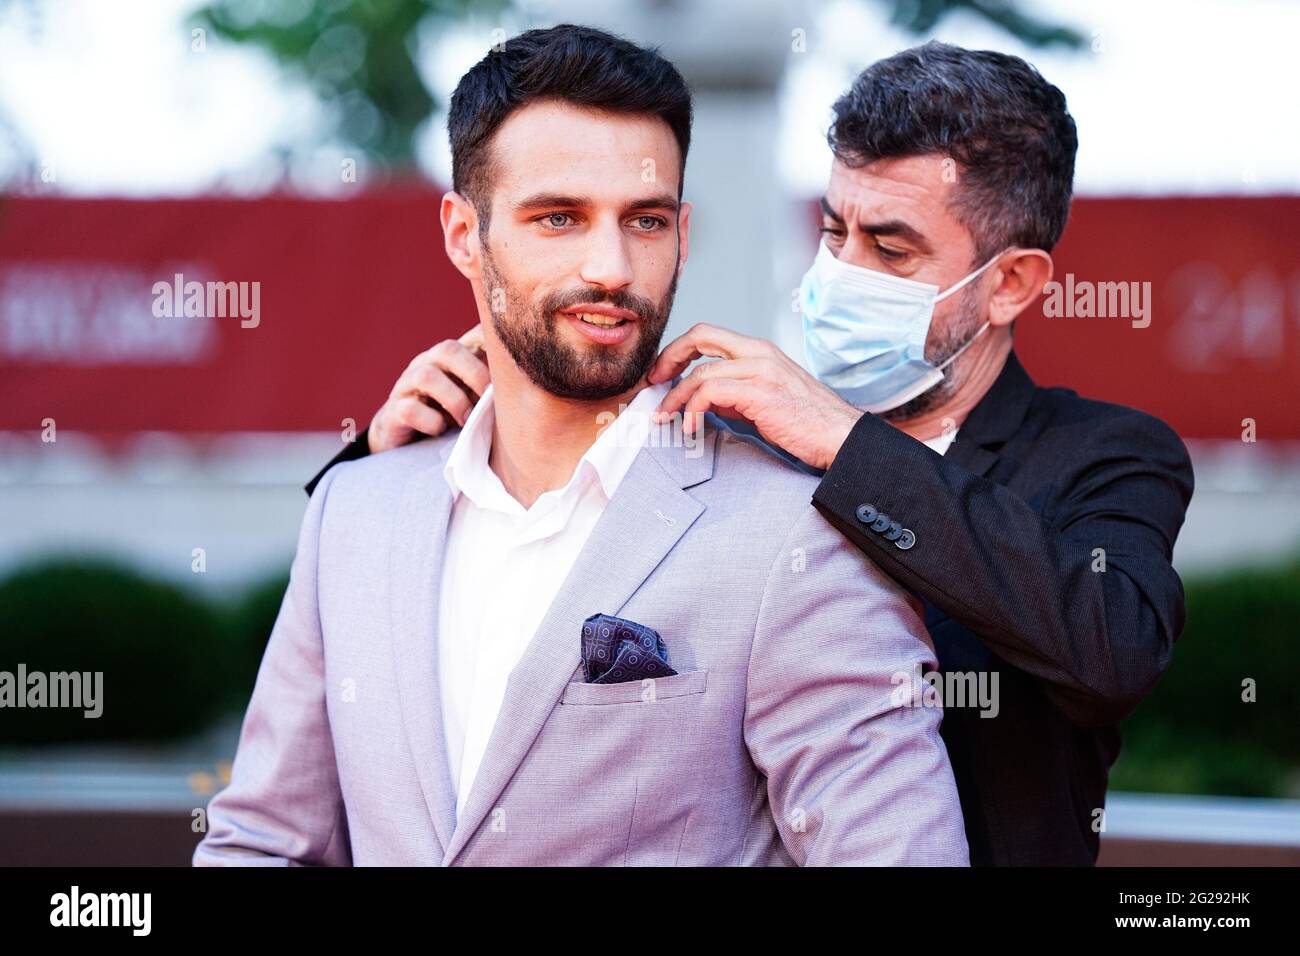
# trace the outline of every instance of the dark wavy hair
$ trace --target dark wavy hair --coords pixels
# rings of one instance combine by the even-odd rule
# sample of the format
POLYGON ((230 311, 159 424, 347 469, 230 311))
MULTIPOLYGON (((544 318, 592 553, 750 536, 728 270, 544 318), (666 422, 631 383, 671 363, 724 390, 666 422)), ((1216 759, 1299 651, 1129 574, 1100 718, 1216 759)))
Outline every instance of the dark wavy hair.
POLYGON ((548 28, 527 31, 491 51, 462 77, 450 101, 448 129, 453 162, 453 188, 470 200, 485 218, 492 171, 491 139, 495 132, 511 113, 534 100, 559 99, 578 106, 618 113, 651 115, 662 119, 670 128, 680 148, 682 179, 691 135, 692 107, 690 91, 677 69, 654 49, 644 48, 600 30, 568 23, 548 28))
POLYGON ((1068 220, 1077 147, 1076 128, 1061 91, 1021 58, 997 52, 972 50, 931 41, 875 63, 860 74, 850 89, 834 105, 835 119, 827 138, 838 160, 853 168, 878 160, 936 154, 954 159, 959 166, 953 200, 955 214, 973 237, 977 264, 1009 246, 1052 250, 1068 220))

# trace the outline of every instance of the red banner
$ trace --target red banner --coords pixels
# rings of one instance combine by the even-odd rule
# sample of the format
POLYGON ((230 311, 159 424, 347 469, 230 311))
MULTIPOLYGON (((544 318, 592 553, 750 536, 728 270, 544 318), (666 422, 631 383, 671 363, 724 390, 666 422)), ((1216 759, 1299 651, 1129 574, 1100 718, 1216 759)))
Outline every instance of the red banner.
POLYGON ((412 189, 342 201, 271 198, 248 201, 217 199, 163 201, 12 199, 0 203, 0 430, 35 430, 52 417, 60 429, 106 433, 152 430, 188 432, 255 431, 338 431, 347 416, 364 426, 410 357, 441 339, 462 332, 476 315, 470 288, 444 255, 436 192, 412 189))
POLYGON ((1245 418, 1255 420, 1259 440, 1300 437, 1300 197, 1224 198, 1077 199, 1063 240, 1054 254, 1059 295, 1044 297, 1043 307, 1028 309, 1017 322, 1015 347, 1039 384, 1069 386, 1081 394, 1135 406, 1168 421, 1183 437, 1240 439, 1245 418))
MULTIPOLYGON (((438 193, 426 188, 373 193, 347 202, 283 198, 152 201, 15 198, 0 202, 0 430, 35 431, 50 417, 60 428, 108 435, 139 431, 337 431, 346 417, 364 425, 410 357, 440 339, 461 333, 475 314, 469 286, 445 259, 438 219, 438 193)), ((1018 321, 1016 347, 1036 380, 1152 411, 1187 437, 1239 437, 1245 417, 1257 420, 1259 438, 1300 438, 1300 263, 1300 198, 1078 199, 1064 240, 1056 253, 1058 287, 1018 321)))

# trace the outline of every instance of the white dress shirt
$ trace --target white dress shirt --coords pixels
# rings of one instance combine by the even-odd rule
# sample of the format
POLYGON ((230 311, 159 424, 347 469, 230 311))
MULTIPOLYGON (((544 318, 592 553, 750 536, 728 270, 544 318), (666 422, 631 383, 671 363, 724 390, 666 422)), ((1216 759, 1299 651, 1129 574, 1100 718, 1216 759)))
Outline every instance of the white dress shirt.
POLYGON ((666 383, 644 388, 618 417, 605 428, 578 463, 567 485, 543 493, 527 510, 508 493, 488 463, 495 417, 492 385, 487 388, 467 420, 448 457, 443 473, 454 498, 443 559, 439 609, 438 667, 443 721, 450 774, 460 813, 469 794, 504 698, 507 679, 526 649, 601 514, 650 434, 650 416, 670 386, 666 383))
POLYGON ((955 439, 958 429, 946 430, 939 435, 927 440, 923 441, 924 444, 941 455, 944 455, 951 444, 955 439))

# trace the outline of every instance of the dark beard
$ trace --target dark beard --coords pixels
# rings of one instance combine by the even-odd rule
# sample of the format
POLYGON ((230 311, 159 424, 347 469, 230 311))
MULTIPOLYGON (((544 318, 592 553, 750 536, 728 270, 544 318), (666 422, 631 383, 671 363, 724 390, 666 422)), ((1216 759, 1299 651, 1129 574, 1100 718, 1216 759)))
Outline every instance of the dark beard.
MULTIPOLYGON (((976 289, 977 283, 973 283, 961 293, 960 319, 949 327, 944 335, 931 345, 927 342, 926 359, 936 367, 946 361, 965 345, 977 331, 982 323, 979 312, 980 306, 976 289)), ((877 417, 893 423, 902 422, 915 418, 940 406, 950 399, 959 384, 952 373, 957 363, 945 369, 943 380, 924 392, 894 409, 879 413, 877 417)))
POLYGON ((482 245, 484 279, 490 304, 494 289, 504 290, 507 301, 504 315, 492 311, 492 327, 518 367, 540 388, 556 397, 585 401, 599 401, 627 393, 642 379, 653 363, 670 314, 677 283, 675 274, 660 305, 624 290, 608 293, 589 287, 552 293, 533 308, 523 302, 500 276, 485 240, 482 245), (605 303, 633 312, 638 316, 635 346, 630 354, 623 355, 599 347, 586 355, 561 341, 556 329, 558 311, 578 304, 605 303))

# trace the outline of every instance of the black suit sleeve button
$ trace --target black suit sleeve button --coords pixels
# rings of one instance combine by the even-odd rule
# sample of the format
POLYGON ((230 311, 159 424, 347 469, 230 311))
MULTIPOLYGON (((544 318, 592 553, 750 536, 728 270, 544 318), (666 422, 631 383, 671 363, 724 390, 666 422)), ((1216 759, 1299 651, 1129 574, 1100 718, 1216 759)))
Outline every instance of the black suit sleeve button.
POLYGON ((901 550, 908 550, 913 547, 916 542, 916 536, 912 530, 904 528, 894 543, 897 548, 901 550))
POLYGON ((887 529, 883 534, 884 538, 889 541, 894 542, 898 540, 902 533, 903 529, 901 525, 898 521, 892 521, 887 529))
POLYGON ((888 515, 881 513, 875 519, 870 526, 873 531, 879 532, 883 532, 887 530, 892 520, 888 515))
POLYGON ((858 506, 856 510, 856 516, 859 521, 864 524, 869 524, 875 520, 878 514, 877 509, 869 503, 863 503, 858 506))

